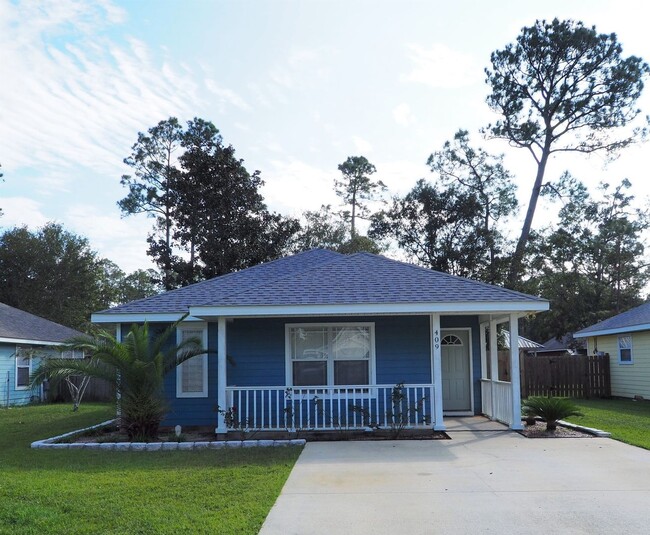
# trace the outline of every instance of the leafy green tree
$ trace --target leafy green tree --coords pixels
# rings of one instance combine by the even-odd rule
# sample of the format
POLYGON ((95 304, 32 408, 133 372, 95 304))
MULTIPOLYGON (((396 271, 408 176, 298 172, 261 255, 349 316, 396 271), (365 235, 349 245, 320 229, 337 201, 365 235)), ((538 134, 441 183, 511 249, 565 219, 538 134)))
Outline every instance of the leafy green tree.
POLYGON ((344 242, 337 247, 337 252, 344 254, 353 254, 361 252, 366 252, 374 254, 380 254, 384 249, 381 243, 367 236, 355 235, 355 236, 344 242))
POLYGON ((119 303, 125 303, 155 295, 160 292, 160 288, 156 281, 158 277, 154 269, 137 269, 124 277, 119 286, 120 290, 119 299, 119 303))
POLYGON ((453 141, 447 141, 442 150, 431 154, 427 162, 433 172, 437 174, 442 184, 447 187, 453 186, 456 192, 462 192, 467 196, 476 198, 481 212, 477 216, 477 224, 482 225, 482 236, 488 251, 486 272, 483 278, 487 283, 503 283, 503 268, 508 259, 505 252, 507 243, 499 228, 502 223, 517 210, 517 202, 512 175, 503 167, 503 156, 494 156, 481 149, 471 148, 468 131, 460 130, 455 134, 453 141))
POLYGON ((640 304, 643 300, 643 293, 650 278, 650 272, 645 254, 643 237, 650 225, 647 211, 633 208, 634 197, 625 193, 632 186, 626 179, 613 189, 607 184, 600 185, 600 199, 593 199, 582 184, 566 173, 559 184, 552 189, 554 198, 561 195, 566 204, 560 209, 557 228, 547 230, 536 239, 532 248, 529 270, 531 276, 527 283, 527 290, 544 296, 551 301, 551 310, 528 321, 524 331, 537 339, 558 338, 640 304))
POLYGON ((124 176, 121 183, 129 188, 129 194, 118 203, 125 214, 145 212, 155 216, 154 232, 150 233, 148 254, 161 269, 163 288, 169 289, 248 267, 280 256, 289 248, 290 242, 299 227, 298 221, 269 212, 259 191, 263 183, 259 171, 249 173, 231 146, 225 146, 217 128, 210 122, 195 117, 184 129, 175 118, 170 118, 149 130, 148 135, 140 133, 132 155, 124 161, 135 169, 135 177, 124 176))
POLYGON ((294 237, 294 241, 292 245, 292 250, 296 252, 305 251, 316 248, 321 248, 333 250, 337 250, 346 240, 347 232, 345 222, 336 215, 332 210, 331 205, 322 205, 320 209, 316 211, 305 211, 302 215, 301 228, 294 237))
POLYGON ((173 216, 175 221, 174 240, 185 246, 190 259, 177 262, 177 272, 181 285, 235 271, 279 257, 289 248, 291 240, 299 228, 298 221, 269 211, 258 189, 264 184, 258 170, 250 174, 244 166, 242 160, 235 157, 235 149, 231 146, 226 146, 213 124, 199 119, 190 121, 183 139, 184 152, 179 158, 182 170, 181 179, 174 184, 174 203, 173 216))
POLYGON ((344 219, 350 221, 350 235, 353 239, 356 235, 356 218, 367 218, 370 214, 367 204, 368 201, 376 200, 381 192, 386 190, 386 186, 380 181, 373 182, 370 177, 376 172, 375 166, 362 156, 351 156, 337 167, 342 174, 342 178, 335 180, 335 192, 351 209, 344 211, 344 219))
POLYGON ((420 179, 409 193, 402 198, 396 197, 389 208, 381 212, 374 217, 369 234, 371 238, 378 239, 392 238, 415 262, 430 268, 456 275, 481 279, 485 277, 484 269, 487 263, 487 254, 486 237, 483 233, 481 204, 476 194, 452 185, 444 189, 420 179))
POLYGON ((128 188, 129 194, 117 203, 123 214, 128 215, 143 213, 155 218, 154 231, 148 236, 149 252, 161 267, 163 287, 167 290, 172 289, 175 285, 173 281, 172 265, 174 258, 172 251, 172 235, 174 223, 172 212, 174 207, 173 188, 180 176, 177 159, 183 137, 183 129, 174 116, 149 129, 147 133, 139 132, 137 142, 133 145, 131 155, 125 159, 124 163, 133 169, 134 175, 122 175, 121 184, 128 188))
POLYGON ((597 34, 595 27, 588 28, 581 22, 554 19, 550 22, 538 21, 532 26, 523 28, 515 43, 491 54, 491 69, 486 69, 487 81, 492 91, 486 100, 491 109, 501 115, 501 119, 486 129, 492 136, 509 141, 511 145, 528 150, 536 163, 537 170, 526 215, 508 275, 510 285, 517 284, 548 160, 553 153, 564 152, 592 153, 600 150, 612 154, 639 138, 643 131, 625 129, 639 114, 636 104, 643 87, 643 80, 649 72, 649 66, 636 56, 622 57, 622 49, 615 34, 597 34))
POLYGON ((157 273, 152 269, 145 270, 139 269, 128 275, 113 262, 106 259, 101 259, 100 263, 103 271, 103 275, 100 280, 100 285, 102 298, 102 302, 107 304, 107 306, 114 306, 158 294, 160 289, 157 281, 157 273))
POLYGON ((90 314, 109 305, 102 283, 105 275, 103 262, 90 247, 86 239, 63 229, 61 225, 50 223, 33 232, 26 227, 16 227, 5 231, 0 237, 0 301, 12 306, 74 328, 83 329, 88 325, 90 314))
POLYGON ((187 359, 206 353, 199 339, 188 339, 178 345, 173 344, 178 321, 157 336, 150 332, 148 324, 132 326, 123 341, 118 341, 109 333, 102 331, 91 338, 85 337, 70 340, 66 347, 70 349, 82 350, 88 357, 83 359, 46 359, 32 377, 32 386, 40 384, 45 380, 58 381, 74 375, 80 375, 103 379, 113 385, 120 393, 121 424, 132 441, 147 441, 157 439, 160 423, 168 410, 163 391, 164 377, 187 359))

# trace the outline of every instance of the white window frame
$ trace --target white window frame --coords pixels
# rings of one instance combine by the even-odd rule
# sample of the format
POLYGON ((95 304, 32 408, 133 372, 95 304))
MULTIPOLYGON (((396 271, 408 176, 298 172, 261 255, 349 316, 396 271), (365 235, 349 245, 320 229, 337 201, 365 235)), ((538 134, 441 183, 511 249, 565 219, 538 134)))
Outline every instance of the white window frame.
POLYGON ((29 377, 31 377, 33 369, 33 362, 32 347, 18 346, 17 345, 15 353, 15 366, 14 370, 15 374, 14 386, 16 391, 21 391, 30 390, 31 388, 30 384, 28 379, 28 384, 23 386, 19 386, 18 381, 18 368, 25 368, 25 366, 19 366, 18 364, 20 359, 25 358, 29 358, 29 365, 27 366, 29 373, 29 377), (27 356, 21 355, 22 351, 26 352, 27 356))
MULTIPOLYGON (((208 377, 209 373, 208 366, 208 354, 205 353, 192 358, 199 358, 203 359, 203 371, 204 369, 202 390, 195 392, 183 392, 182 388, 183 370, 181 364, 176 367, 176 398, 204 398, 208 397, 208 377)), ((183 339, 183 332, 201 330, 202 334, 201 339, 203 348, 207 349, 208 345, 208 331, 207 324, 203 322, 191 322, 193 323, 184 324, 177 326, 177 333, 176 340, 179 345, 183 339)))
MULTIPOLYGON (((376 363, 375 340, 375 322, 340 322, 332 323, 328 322, 326 323, 289 323, 285 324, 285 381, 287 386, 293 387, 293 362, 291 352, 291 328, 334 328, 341 327, 345 328, 364 327, 368 327, 370 336, 369 373, 369 384, 366 386, 372 386, 376 385, 376 363)), ((312 389, 316 389, 320 386, 331 389, 347 386, 345 385, 334 385, 334 358, 328 350, 327 367, 327 380, 328 384, 315 386, 296 386, 296 388, 312 389)))
POLYGON ((633 353, 633 342, 631 333, 624 335, 620 335, 617 337, 618 359, 618 365, 630 365, 634 364, 633 353), (629 349, 630 355, 630 360, 622 360, 621 353, 622 349, 629 349), (621 348, 621 338, 629 338, 630 343, 629 348, 621 348))

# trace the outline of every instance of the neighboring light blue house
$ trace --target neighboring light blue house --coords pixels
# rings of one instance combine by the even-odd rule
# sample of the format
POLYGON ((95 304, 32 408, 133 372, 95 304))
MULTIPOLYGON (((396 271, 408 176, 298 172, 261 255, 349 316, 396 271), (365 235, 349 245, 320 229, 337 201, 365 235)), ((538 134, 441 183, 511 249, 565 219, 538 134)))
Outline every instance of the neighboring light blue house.
POLYGON ((581 340, 586 340, 588 355, 608 354, 610 362, 610 372, 611 392, 612 396, 633 398, 639 396, 650 400, 650 303, 646 303, 639 306, 604 320, 586 328, 574 334, 574 338, 581 340))
POLYGON ((81 336, 80 332, 10 306, 0 303, 0 406, 19 405, 42 399, 43 395, 42 387, 34 390, 29 387, 29 375, 36 369, 43 358, 61 355, 55 348, 70 337, 81 336))
POLYGON ((93 314, 93 323, 117 325, 118 334, 126 332, 132 323, 146 322, 160 330, 186 313, 191 314, 178 330, 177 338, 200 337, 210 352, 186 362, 167 378, 165 386, 171 409, 162 425, 215 426, 219 434, 240 426, 255 429, 331 429, 385 426, 400 415, 412 426, 426 426, 444 430, 443 414, 464 415, 484 413, 517 428, 521 426, 518 345, 511 352, 512 383, 490 378, 489 369, 497 369, 497 324, 507 322, 513 340, 518 339, 518 318, 527 314, 549 309, 546 300, 490 285, 437 272, 368 253, 346 255, 319 249, 305 252, 93 314))

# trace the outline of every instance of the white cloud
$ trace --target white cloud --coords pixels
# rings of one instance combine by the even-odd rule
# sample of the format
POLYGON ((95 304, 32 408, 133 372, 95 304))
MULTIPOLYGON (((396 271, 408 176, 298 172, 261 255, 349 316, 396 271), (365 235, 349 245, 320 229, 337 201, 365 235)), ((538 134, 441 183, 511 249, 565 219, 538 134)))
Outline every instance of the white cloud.
POLYGON ((220 85, 214 80, 209 78, 204 81, 208 90, 219 98, 220 102, 219 108, 223 113, 229 104, 230 105, 245 111, 250 111, 251 107, 240 95, 233 91, 220 85))
POLYGON ((4 197, 0 206, 3 215, 0 218, 0 225, 4 228, 18 226, 27 225, 31 228, 40 227, 47 223, 48 219, 42 211, 42 204, 29 198, 21 197, 4 197))
POLYGON ((312 166, 298 159, 291 159, 287 160, 271 160, 271 167, 263 173, 265 184, 261 191, 270 209, 288 215, 298 216, 303 210, 316 210, 323 204, 338 204, 338 199, 334 192, 333 183, 336 173, 312 166))
POLYGON ((60 174, 65 169, 80 165, 113 174, 139 131, 170 115, 191 116, 191 107, 200 100, 197 94, 197 86, 188 73, 171 66, 164 59, 160 62, 153 59, 155 55, 142 41, 128 37, 121 43, 108 39, 103 27, 124 20, 122 11, 106 1, 82 2, 71 0, 58 0, 51 2, 4 4, 0 25, 0 47, 3 58, 0 64, 0 100, 3 104, 0 113, 0 144, 3 148, 3 163, 19 167, 32 166, 48 171, 55 167, 60 174))
POLYGON ((356 151, 363 154, 370 153, 372 152, 373 148, 370 142, 365 139, 358 136, 353 136, 352 139, 355 146, 356 151))
POLYGON ((452 49, 443 44, 436 43, 427 48, 414 44, 407 45, 408 57, 414 65, 412 70, 408 74, 401 76, 404 81, 419 83, 436 88, 455 89, 482 82, 482 67, 471 56, 452 49))
POLYGON ((80 205, 75 205, 65 214, 69 229, 88 238, 92 248, 98 252, 99 256, 107 258, 115 262, 126 272, 152 267, 150 259, 146 255, 146 238, 151 228, 151 219, 147 218, 144 214, 122 218, 116 211, 98 213, 91 207, 80 205))
POLYGON ((409 105, 405 103, 401 103, 394 108, 392 113, 394 119, 399 125, 404 126, 408 126, 415 122, 415 118, 413 114, 409 105))

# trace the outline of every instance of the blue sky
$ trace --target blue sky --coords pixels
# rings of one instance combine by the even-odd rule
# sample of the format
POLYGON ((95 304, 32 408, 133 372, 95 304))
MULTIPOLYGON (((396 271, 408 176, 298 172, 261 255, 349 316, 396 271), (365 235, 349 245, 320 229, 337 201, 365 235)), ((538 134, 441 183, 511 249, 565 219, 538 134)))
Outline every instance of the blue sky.
MULTIPOLYGON (((539 18, 574 18, 596 26, 599 32, 616 32, 626 53, 650 59, 650 43, 646 31, 647 9, 642 2, 620 1, 479 2, 315 1, 175 1, 43 0, 35 2, 0 1, 0 160, 6 181, 0 185, 1 228, 25 224, 34 228, 53 220, 90 239, 92 247, 128 271, 149 265, 145 239, 152 222, 144 217, 121 218, 116 202, 126 194, 118 179, 129 170, 122 164, 139 132, 172 115, 184 121, 196 116, 213 121, 250 171, 259 169, 266 183, 262 191, 270 208, 288 215, 337 201, 331 186, 339 164, 350 155, 366 155, 393 193, 406 193, 420 177, 432 177, 424 162, 462 127, 492 152, 506 152, 506 164, 516 173, 520 197, 524 206, 535 171, 531 157, 496 141, 482 141, 477 130, 494 119, 484 102, 488 91, 483 74, 491 52, 514 40, 522 27, 539 18)), ((641 204, 650 193, 646 162, 648 146, 630 148, 605 169, 602 157, 559 156, 550 163, 548 178, 557 178, 566 168, 593 187, 601 180, 616 182, 628 177, 641 204)), ((549 223, 549 211, 537 214, 536 225, 549 223)), ((650 114, 650 90, 639 104, 650 114)))

